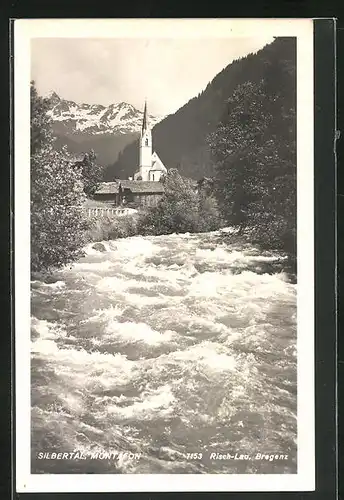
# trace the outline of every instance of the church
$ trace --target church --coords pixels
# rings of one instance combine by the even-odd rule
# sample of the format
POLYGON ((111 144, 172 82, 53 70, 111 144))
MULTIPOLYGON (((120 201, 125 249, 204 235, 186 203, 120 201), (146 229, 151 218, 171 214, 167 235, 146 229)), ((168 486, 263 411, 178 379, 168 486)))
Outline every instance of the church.
POLYGON ((93 202, 89 201, 88 204, 97 204, 97 208, 99 204, 105 204, 109 207, 120 206, 126 205, 135 208, 142 206, 155 206, 164 192, 164 188, 163 183, 159 182, 162 176, 167 173, 167 169, 156 152, 152 152, 152 134, 150 129, 148 120, 147 103, 145 103, 142 126, 140 131, 139 148, 139 165, 133 176, 126 180, 115 180, 111 182, 101 182, 93 197, 93 202))
POLYGON ((134 176, 134 180, 158 182, 163 174, 167 172, 166 168, 155 151, 152 154, 152 135, 148 121, 147 102, 145 102, 143 121, 140 135, 139 156, 139 167, 134 176))

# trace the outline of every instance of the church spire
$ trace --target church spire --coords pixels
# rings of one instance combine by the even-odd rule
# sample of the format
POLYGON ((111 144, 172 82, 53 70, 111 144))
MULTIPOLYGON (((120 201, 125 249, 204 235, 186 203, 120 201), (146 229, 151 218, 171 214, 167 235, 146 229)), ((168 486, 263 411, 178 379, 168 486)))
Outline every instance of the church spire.
POLYGON ((147 100, 145 100, 144 114, 143 118, 142 131, 143 132, 148 129, 148 121, 147 104, 147 100))

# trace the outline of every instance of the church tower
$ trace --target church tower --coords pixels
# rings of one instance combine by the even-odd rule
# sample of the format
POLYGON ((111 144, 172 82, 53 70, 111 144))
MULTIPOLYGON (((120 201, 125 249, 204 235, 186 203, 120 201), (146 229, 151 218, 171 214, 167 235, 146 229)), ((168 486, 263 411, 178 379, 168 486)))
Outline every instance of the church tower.
POLYGON ((144 182, 150 180, 149 172, 152 167, 152 135, 149 126, 148 119, 147 106, 147 102, 145 102, 144 113, 142 127, 140 137, 139 165, 139 175, 144 182))
POLYGON ((156 182, 160 181, 162 175, 166 175, 167 170, 156 152, 152 152, 152 136, 148 121, 147 103, 145 101, 143 120, 139 142, 139 167, 134 174, 134 180, 150 181, 156 182))

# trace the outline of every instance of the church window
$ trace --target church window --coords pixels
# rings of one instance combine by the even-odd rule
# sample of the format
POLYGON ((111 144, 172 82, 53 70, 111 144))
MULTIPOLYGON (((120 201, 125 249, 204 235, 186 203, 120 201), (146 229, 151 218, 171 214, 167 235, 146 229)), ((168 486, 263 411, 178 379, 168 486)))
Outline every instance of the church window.
POLYGON ((145 146, 148 146, 148 138, 146 138, 145 141, 145 146))
POLYGON ((154 182, 154 172, 152 175, 152 179, 154 182))

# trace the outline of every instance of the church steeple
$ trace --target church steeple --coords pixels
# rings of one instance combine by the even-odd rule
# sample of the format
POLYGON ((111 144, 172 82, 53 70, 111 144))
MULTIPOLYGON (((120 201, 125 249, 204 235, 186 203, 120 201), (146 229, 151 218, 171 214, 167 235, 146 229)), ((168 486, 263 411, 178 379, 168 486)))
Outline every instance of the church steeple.
POLYGON ((142 125, 139 142, 139 167, 134 176, 134 181, 151 181, 158 182, 163 174, 167 172, 166 168, 155 151, 152 155, 152 134, 149 126, 148 119, 147 100, 145 100, 142 125))
POLYGON ((147 102, 145 99, 144 113, 142 127, 142 133, 144 133, 148 128, 148 119, 147 106, 147 102))
POLYGON ((152 137, 148 122, 147 101, 145 100, 143 119, 140 140, 140 146, 139 169, 139 177, 144 181, 149 181, 149 172, 152 166, 152 137))

